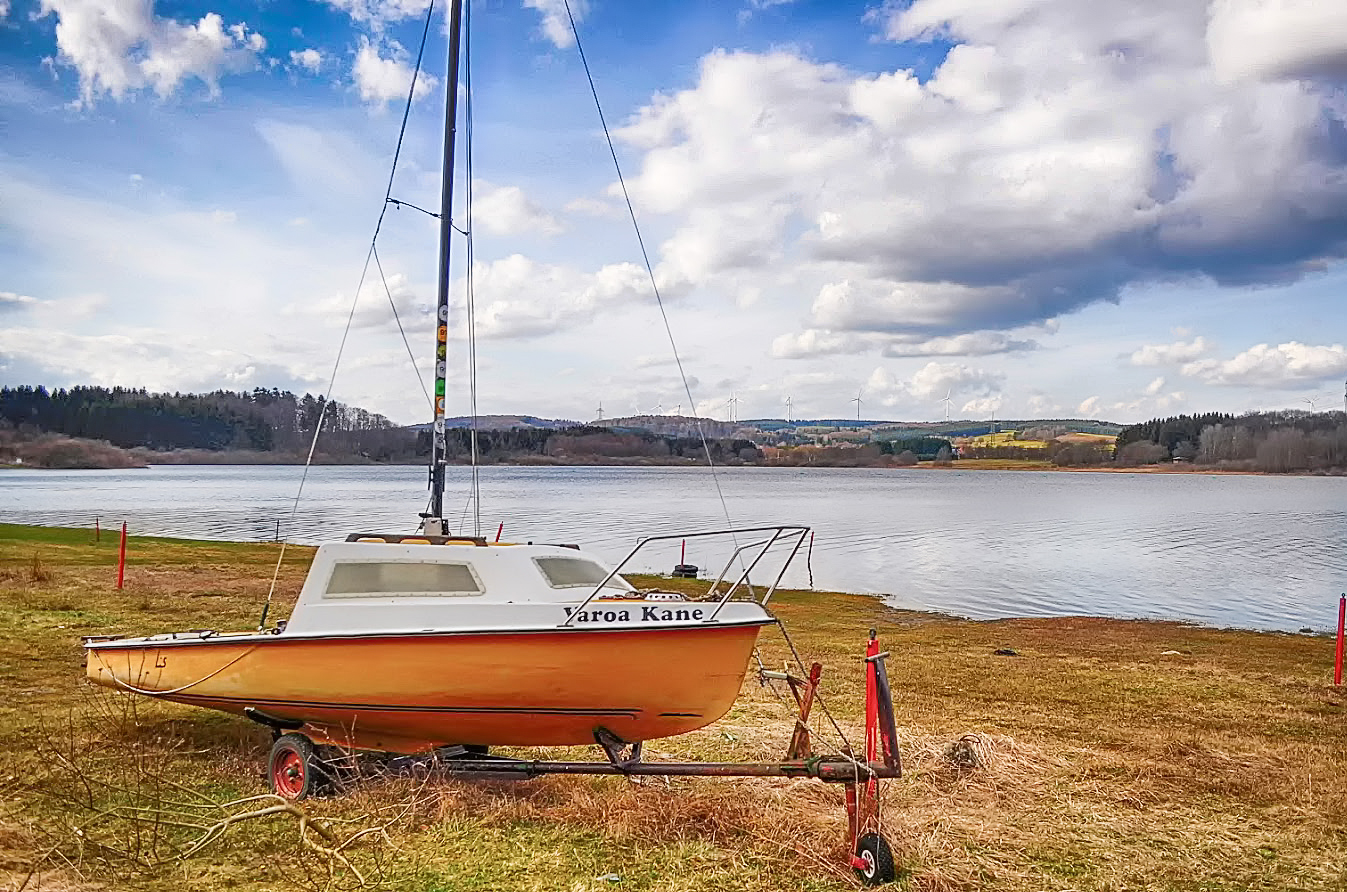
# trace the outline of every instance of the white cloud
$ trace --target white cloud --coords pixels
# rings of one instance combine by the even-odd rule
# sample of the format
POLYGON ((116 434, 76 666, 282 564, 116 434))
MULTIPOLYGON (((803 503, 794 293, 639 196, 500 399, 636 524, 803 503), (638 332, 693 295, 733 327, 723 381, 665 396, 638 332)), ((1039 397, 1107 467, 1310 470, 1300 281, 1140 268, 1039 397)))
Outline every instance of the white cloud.
POLYGON ((873 345, 867 338, 848 333, 838 333, 812 328, 796 333, 786 333, 775 338, 770 348, 771 355, 776 358, 791 359, 815 356, 858 353, 868 349, 873 345))
POLYGON ((1002 332, 979 331, 950 337, 924 338, 918 335, 882 335, 841 332, 809 328, 800 332, 782 334, 772 341, 771 355, 777 358, 797 358, 835 354, 852 354, 878 350, 883 356, 894 358, 939 356, 981 356, 1037 349, 1037 343, 1031 340, 1017 340, 1002 332))
POLYGON ((4 20, 8 17, 11 7, 10 0, 0 0, 0 20, 4 20))
POLYGON ((324 55, 320 50, 313 48, 308 48, 298 51, 291 51, 289 55, 292 66, 305 69, 312 73, 318 73, 324 59, 324 55))
POLYGON ((307 317, 318 324, 344 325, 349 315, 355 328, 387 328, 394 331, 399 319, 406 331, 428 329, 435 312, 433 285, 419 287, 412 284, 405 273, 390 270, 385 262, 386 279, 381 279, 375 270, 366 280, 353 310, 350 291, 336 291, 324 297, 301 304, 290 304, 281 309, 281 315, 307 317), (390 298, 397 314, 396 320, 390 305, 390 298))
POLYGON ((990 397, 1000 392, 1004 375, 955 363, 943 363, 931 361, 905 380, 898 379, 887 369, 880 367, 874 369, 864 386, 864 393, 867 399, 874 399, 886 407, 900 407, 928 414, 932 405, 943 401, 947 395, 974 393, 990 397))
MULTIPOLYGON (((566 48, 574 45, 574 37, 563 0, 523 0, 523 7, 539 12, 542 20, 540 27, 541 34, 557 48, 566 48)), ((570 0, 570 11, 577 24, 582 21, 588 10, 588 0, 570 0)))
MULTIPOLYGON (((480 264, 474 274, 477 305, 477 329, 479 337, 500 339, 543 335, 589 320, 599 311, 652 300, 648 277, 644 269, 632 263, 610 264, 590 274, 567 266, 543 264, 516 254, 497 261, 480 264)), ((462 312, 455 317, 461 323, 462 312)))
POLYGON ((557 219, 527 197, 521 188, 516 186, 495 186, 486 182, 477 182, 473 202, 474 222, 490 232, 503 235, 511 235, 536 232, 546 235, 556 235, 563 231, 563 227, 557 219))
POLYGON ((1214 70, 1225 79, 1253 78, 1272 79, 1325 75, 1342 76, 1347 73, 1347 4, 1322 0, 1213 0, 1210 6, 1206 42, 1214 70))
POLYGON ((315 368, 266 361, 236 350, 221 349, 213 337, 184 337, 181 333, 149 328, 132 329, 123 333, 99 335, 79 335, 54 328, 32 329, 0 329, 0 354, 6 365, 17 370, 40 369, 45 380, 106 386, 142 386, 152 390, 202 392, 222 388, 247 390, 257 386, 313 387, 323 380, 315 368))
POLYGON ((1063 407, 1044 393, 1032 393, 1026 401, 1026 406, 1028 413, 1031 417, 1046 418, 1057 416, 1063 411, 1063 407))
POLYGON ((1144 388, 1144 393, 1148 396, 1156 396, 1162 391, 1167 380, 1163 377, 1156 377, 1144 388))
POLYGON ((1159 366, 1191 362, 1211 350, 1211 344, 1199 335, 1189 342, 1181 341, 1165 345, 1145 345, 1133 352, 1130 357, 1131 364, 1138 366, 1159 366))
POLYGON ((82 104, 88 105, 102 94, 118 100, 139 89, 150 87, 162 98, 172 95, 186 79, 195 78, 205 84, 211 95, 216 95, 221 74, 249 70, 257 66, 257 55, 266 48, 265 38, 240 23, 226 27, 220 14, 209 12, 194 24, 154 15, 151 0, 41 0, 38 16, 56 15, 56 36, 60 62, 77 69, 82 104))
POLYGON ((1208 5, 1198 0, 1099 0, 1083 15, 1078 0, 984 3, 967 0, 919 0, 885 6, 873 16, 889 39, 911 41, 937 36, 954 44, 926 81, 907 69, 866 75, 806 58, 796 50, 710 53, 690 88, 657 96, 621 128, 619 137, 643 156, 629 187, 643 213, 668 214, 675 228, 663 260, 706 290, 732 295, 746 270, 773 273, 796 295, 812 288, 817 297, 802 327, 827 333, 798 336, 830 351, 885 344, 846 339, 846 333, 947 337, 1040 324, 1093 303, 1122 300, 1126 286, 1183 277, 1230 282, 1287 282, 1347 254, 1347 162, 1336 147, 1347 109, 1330 89, 1303 80, 1221 82, 1207 53, 1208 5), (731 267, 703 260, 702 244, 744 260, 731 267))
POLYGON ((369 196, 369 181, 362 175, 374 172, 380 165, 359 146, 348 133, 279 120, 264 118, 256 122, 255 129, 296 185, 315 195, 369 196))
POLYGON ((1258 344, 1228 360, 1207 359, 1187 363, 1182 369, 1183 374, 1200 379, 1210 384, 1248 386, 1269 389, 1276 389, 1312 386, 1320 382, 1339 379, 1347 374, 1347 350, 1340 344, 1325 346, 1308 345, 1293 341, 1274 346, 1258 344))
POLYGON ((782 6, 793 4, 797 0, 748 0, 747 5, 738 12, 737 21, 741 26, 747 24, 752 18, 754 13, 782 6))
POLYGON ((1002 396, 986 397, 970 400, 963 404, 959 411, 970 417, 994 416, 999 413, 1003 402, 1002 396))
MULTIPOLYGON (((389 57, 382 56, 378 48, 366 37, 362 35, 352 70, 352 78, 362 100, 369 103, 381 106, 391 100, 405 100, 412 80, 413 69, 406 61, 407 55, 405 49, 395 41, 388 41, 389 57)), ((438 79, 422 69, 417 76, 413 97, 418 100, 430 94, 438 84, 438 79)))
POLYGON ((0 314, 19 312, 37 306, 39 302, 33 297, 12 292, 0 292, 0 314))
POLYGON ((373 30, 382 30, 386 25, 423 15, 431 0, 323 0, 330 6, 349 15, 353 21, 370 26, 373 30))
POLYGON ((1099 413, 1100 405, 1100 396, 1091 396, 1081 402, 1077 407, 1076 412, 1080 415, 1086 418, 1094 417, 1099 413))

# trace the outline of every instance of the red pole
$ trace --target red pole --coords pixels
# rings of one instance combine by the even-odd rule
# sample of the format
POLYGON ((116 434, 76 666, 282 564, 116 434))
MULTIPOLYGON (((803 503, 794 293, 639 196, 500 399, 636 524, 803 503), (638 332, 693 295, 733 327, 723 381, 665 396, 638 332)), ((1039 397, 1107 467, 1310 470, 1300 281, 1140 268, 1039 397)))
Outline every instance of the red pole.
POLYGON ((495 542, 499 542, 501 538, 503 531, 504 522, 500 522, 495 538, 495 542))
POLYGON ((124 576, 126 560, 127 528, 125 520, 122 526, 119 550, 119 559, 117 587, 120 591, 124 586, 124 576))
POLYGON ((95 528, 96 542, 101 542, 101 532, 99 519, 97 516, 95 519, 95 528))
POLYGON ((1344 627, 1347 622, 1347 594, 1343 594, 1340 598, 1335 657, 1334 686, 1340 686, 1342 682, 1342 676, 1344 652, 1344 627))
POLYGON ((682 540, 681 544, 680 555, 680 559, 679 564, 686 564, 686 540, 682 540))

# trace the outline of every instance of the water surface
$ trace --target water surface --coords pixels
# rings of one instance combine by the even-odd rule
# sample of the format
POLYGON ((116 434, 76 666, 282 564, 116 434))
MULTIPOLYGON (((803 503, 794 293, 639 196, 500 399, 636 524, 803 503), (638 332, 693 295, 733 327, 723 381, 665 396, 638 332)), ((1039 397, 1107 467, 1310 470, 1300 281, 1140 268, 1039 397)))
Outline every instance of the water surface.
MULTIPOLYGON (((736 525, 799 523, 816 528, 812 554, 792 568, 785 582, 828 589, 884 594, 894 605, 977 617, 1089 615, 1173 618, 1215 625, 1270 629, 1328 628, 1335 623, 1338 594, 1347 588, 1347 479, 1229 475, 762 468, 736 468, 717 472, 730 516, 736 525)), ((322 467, 311 469, 297 513, 289 519, 302 469, 287 466, 161 466, 148 469, 107 471, 0 470, 0 521, 56 525, 129 524, 132 533, 249 540, 272 539, 278 527, 294 542, 326 542, 354 531, 410 531, 425 503, 425 470, 413 467, 322 467)), ((504 522, 506 540, 573 541, 618 560, 641 536, 727 526, 712 476, 701 468, 490 467, 482 469, 482 527, 488 537, 504 522)), ((467 506, 466 468, 450 468, 446 512, 457 524, 467 506)), ((658 555, 655 569, 668 570, 678 555, 658 555)), ((695 543, 687 560, 708 566, 712 555, 697 555, 695 543)))

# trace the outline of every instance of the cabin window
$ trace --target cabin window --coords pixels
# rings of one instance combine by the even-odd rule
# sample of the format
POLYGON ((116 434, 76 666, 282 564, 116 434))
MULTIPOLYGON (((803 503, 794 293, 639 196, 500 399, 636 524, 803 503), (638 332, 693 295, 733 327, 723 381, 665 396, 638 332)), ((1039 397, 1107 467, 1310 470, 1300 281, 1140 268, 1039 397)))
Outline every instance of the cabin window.
MULTIPOLYGON (((555 588, 564 588, 585 586, 591 588, 600 585, 608 575, 608 571, 600 565, 592 561, 576 558, 546 557, 534 559, 537 565, 550 585, 555 588)), ((632 591, 631 586, 619 576, 615 575, 604 588, 615 588, 625 591, 632 591)))
POLYGON ((391 597, 400 596, 479 596, 483 590, 479 580, 469 565, 461 563, 419 562, 339 562, 334 566, 324 597, 329 598, 391 597))

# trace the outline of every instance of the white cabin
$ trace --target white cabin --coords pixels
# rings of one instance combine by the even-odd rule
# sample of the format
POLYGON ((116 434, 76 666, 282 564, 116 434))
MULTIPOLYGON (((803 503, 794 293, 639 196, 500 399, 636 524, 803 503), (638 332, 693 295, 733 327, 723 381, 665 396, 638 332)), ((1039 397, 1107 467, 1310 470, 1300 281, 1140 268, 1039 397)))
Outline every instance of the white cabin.
POLYGON ((759 605, 729 601, 718 611, 716 602, 691 601, 670 591, 643 595, 598 557, 565 545, 512 545, 450 540, 442 544, 417 537, 388 537, 388 541, 362 536, 358 540, 319 546, 293 613, 281 632, 283 636, 356 635, 375 633, 418 634, 447 631, 540 630, 702 625, 711 622, 733 625, 747 620, 760 622, 766 617, 759 605), (604 589, 589 604, 583 604, 601 583, 604 589))

